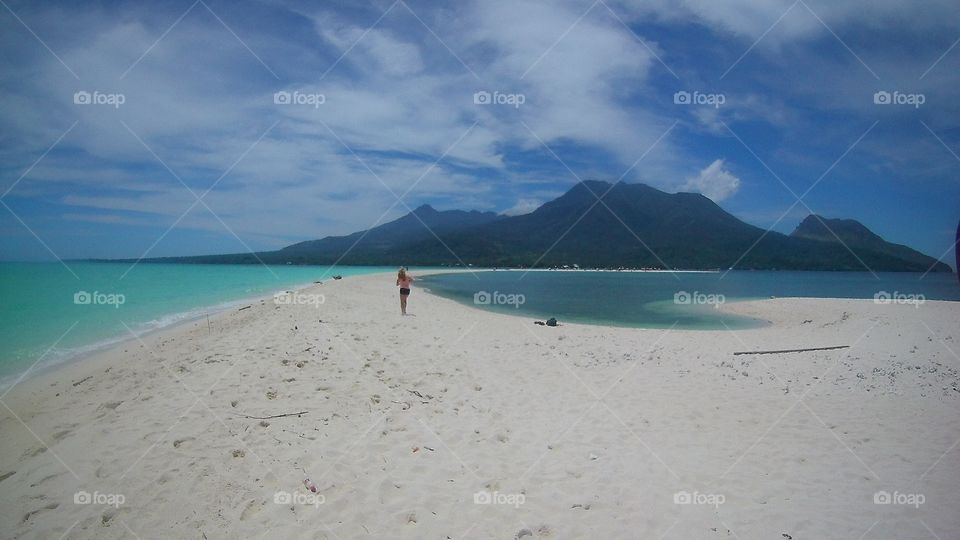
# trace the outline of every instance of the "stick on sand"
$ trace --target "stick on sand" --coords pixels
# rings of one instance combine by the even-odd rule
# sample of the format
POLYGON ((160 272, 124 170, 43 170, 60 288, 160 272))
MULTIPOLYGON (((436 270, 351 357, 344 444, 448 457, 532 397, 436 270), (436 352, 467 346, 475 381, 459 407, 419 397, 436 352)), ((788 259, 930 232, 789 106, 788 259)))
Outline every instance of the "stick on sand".
POLYGON ((812 348, 791 349, 783 350, 752 351, 733 352, 733 355, 765 354, 792 353, 798 352, 819 351, 849 348, 849 345, 845 345, 841 346, 836 346, 812 348))
POLYGON ((292 416, 299 416, 307 413, 309 411, 302 411, 298 412, 287 413, 267 416, 253 416, 241 414, 238 414, 238 416, 250 419, 254 419, 263 420, 283 417, 292 416))

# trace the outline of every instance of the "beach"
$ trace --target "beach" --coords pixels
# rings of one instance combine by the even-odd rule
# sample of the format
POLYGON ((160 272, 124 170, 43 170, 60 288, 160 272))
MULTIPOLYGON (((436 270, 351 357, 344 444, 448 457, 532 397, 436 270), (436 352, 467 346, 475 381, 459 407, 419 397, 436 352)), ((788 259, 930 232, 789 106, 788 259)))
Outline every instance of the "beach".
POLYGON ((765 327, 731 331, 621 328, 562 323, 557 328, 535 325, 532 318, 473 309, 413 287, 408 316, 401 318, 392 274, 349 277, 305 288, 280 303, 267 299, 145 336, 20 382, 0 397, 0 538, 703 538, 708 539, 957 538, 960 522, 955 505, 960 476, 960 303, 880 304, 867 300, 783 298, 724 304, 720 309, 770 322, 765 327), (742 352, 848 346, 849 348, 778 354, 733 354, 742 352), (318 488, 315 494, 304 487, 306 477, 318 488))

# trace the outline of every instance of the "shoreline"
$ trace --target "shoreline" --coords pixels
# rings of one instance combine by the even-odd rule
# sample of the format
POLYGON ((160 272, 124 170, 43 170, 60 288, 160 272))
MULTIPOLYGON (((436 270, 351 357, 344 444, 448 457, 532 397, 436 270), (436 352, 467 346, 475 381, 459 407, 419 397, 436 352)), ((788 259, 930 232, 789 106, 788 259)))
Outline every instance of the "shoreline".
MULTIPOLYGON (((336 280, 328 276, 325 281, 296 284, 264 295, 257 295, 200 307, 186 311, 164 315, 160 319, 173 318, 171 322, 139 331, 135 329, 132 336, 129 332, 76 348, 65 350, 66 356, 49 362, 35 362, 23 372, 7 375, 0 378, 0 395, 12 387, 44 373, 48 373, 114 349, 152 334, 166 331, 213 316, 218 316, 246 303, 254 303, 269 299, 283 292, 300 293, 312 287, 336 280)), ((526 272, 619 272, 648 273, 720 273, 720 270, 663 270, 629 269, 618 270, 581 268, 540 268, 532 269, 510 268, 441 268, 425 267, 428 269, 415 269, 433 275, 453 273, 467 273, 493 271, 526 272)), ((871 300, 829 297, 772 296, 768 298, 731 297, 726 304, 782 299, 789 300, 871 300)), ((571 320, 560 323, 610 328, 662 330, 669 326, 637 326, 611 323, 607 321, 588 322, 580 320, 571 320)), ((434 293, 427 288, 418 288, 426 293, 455 302, 465 307, 511 317, 536 319, 537 315, 526 313, 513 313, 505 311, 489 310, 434 293)), ((695 332, 718 330, 714 328, 693 328, 684 330, 695 332)), ((925 302, 951 302, 960 304, 960 301, 944 300, 925 300, 925 302)), ((379 272, 354 276, 347 276, 343 279, 381 274, 379 272)), ((759 319, 765 325, 773 324, 770 320, 759 319)), ((141 325, 148 325, 154 321, 147 321, 141 325)))
MULTIPOLYGON (((36 362, 24 371, 0 377, 0 395, 12 387, 43 373, 47 373, 109 351, 149 335, 168 330, 206 318, 222 314, 245 303, 254 303, 272 298, 282 292, 300 293, 307 289, 324 283, 337 281, 328 276, 322 283, 302 283, 279 289, 269 294, 250 296, 162 316, 161 319, 174 318, 171 322, 140 331, 134 330, 134 336, 128 332, 76 348, 65 350, 66 356, 47 362, 36 362)), ((580 268, 540 268, 532 269, 510 268, 442 268, 426 267, 426 269, 414 268, 429 275, 494 271, 525 272, 607 272, 658 273, 720 273, 720 270, 662 270, 628 269, 621 270, 580 268)), ((560 323, 612 328, 662 330, 669 326, 636 326, 624 324, 614 324, 607 321, 587 322, 579 319, 560 323)), ((776 297, 765 298, 744 297, 728 299, 729 304, 774 299, 800 300, 807 299, 836 300, 870 300, 829 297, 796 297, 792 296, 776 297)), ((485 309, 481 307, 471 306, 475 309, 512 317, 533 318, 538 316, 528 313, 514 313, 485 309)), ((429 294, 451 300, 470 309, 469 303, 448 298, 420 288, 429 294)), ((356 276, 348 276, 342 279, 380 274, 380 271, 356 276)), ((692 332, 718 330, 714 328, 691 329, 692 332)), ((926 300, 926 302, 960 302, 948 300, 926 300)), ((772 324, 767 320, 759 320, 765 324, 772 324)), ((154 321, 147 321, 141 325, 148 325, 154 321)))
MULTIPOLYGON (((43 361, 43 357, 55 350, 51 349, 23 371, 0 377, 0 395, 11 387, 26 381, 42 373, 47 373, 103 353, 158 332, 171 331, 180 326, 225 313, 236 307, 269 299, 283 292, 298 292, 319 284, 311 282, 291 285, 268 294, 248 296, 160 316, 159 320, 169 320, 169 322, 153 325, 156 319, 137 324, 138 327, 147 326, 147 328, 132 328, 115 336, 99 340, 89 344, 65 349, 54 359, 43 361)), ((326 281, 334 281, 331 277, 326 281)))
POLYGON ((769 317, 772 326, 739 331, 669 331, 576 324, 547 328, 417 290, 410 300, 411 317, 400 317, 393 280, 374 273, 297 289, 326 296, 322 305, 277 305, 262 297, 249 309, 224 311, 211 318, 211 329, 201 320, 158 331, 77 363, 23 381, 1 399, 0 415, 0 528, 6 537, 118 538, 122 536, 236 538, 271 534, 321 538, 526 537, 533 538, 624 537, 715 538, 725 529, 741 537, 859 537, 877 520, 892 537, 920 536, 917 516, 945 539, 960 528, 952 503, 960 471, 950 447, 960 435, 960 362, 943 345, 959 341, 957 302, 929 302, 922 307, 878 305, 869 300, 769 299, 724 305, 741 315, 769 317), (872 497, 881 490, 924 494, 926 502, 917 509, 875 505, 872 497), (732 352, 849 344, 850 350, 768 356, 732 356, 732 352), (722 505, 703 507, 676 502, 683 493, 723 496, 722 505), (118 505, 75 502, 82 493, 124 497, 118 505), (320 487, 315 501, 302 485, 306 476, 320 487), (503 496, 517 504, 495 504, 503 496))
MULTIPOLYGON (((493 314, 529 321, 534 320, 545 320, 558 314, 536 314, 524 311, 518 307, 516 311, 488 309, 471 303, 467 300, 460 300, 435 293, 427 287, 420 287, 419 289, 433 296, 454 302, 469 309, 473 309, 493 314)), ((640 330, 663 330, 672 328, 672 325, 644 325, 618 324, 608 321, 563 318, 557 320, 560 325, 575 325, 587 327, 627 329, 640 330)), ((726 301, 724 305, 729 304, 767 300, 767 298, 762 299, 754 298, 734 298, 726 301)), ((693 332, 701 332, 720 331, 720 328, 693 328, 685 327, 677 330, 693 332)), ((772 321, 764 320, 755 320, 763 325, 769 325, 772 321)), ((648 304, 671 302, 668 300, 649 302, 648 304)), ((834 300, 834 298, 823 298, 827 300, 834 300)), ((738 329, 729 329, 730 332, 738 329)), ((802 299, 800 296, 794 299, 802 299)))

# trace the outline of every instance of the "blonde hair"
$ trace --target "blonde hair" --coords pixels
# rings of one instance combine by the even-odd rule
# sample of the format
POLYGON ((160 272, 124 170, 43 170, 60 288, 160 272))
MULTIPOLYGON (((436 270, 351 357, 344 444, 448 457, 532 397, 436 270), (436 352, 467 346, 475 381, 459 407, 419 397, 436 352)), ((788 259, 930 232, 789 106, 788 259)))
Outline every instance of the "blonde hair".
POLYGON ((397 275, 398 280, 402 280, 406 278, 406 272, 404 267, 400 267, 398 271, 398 277, 397 275))

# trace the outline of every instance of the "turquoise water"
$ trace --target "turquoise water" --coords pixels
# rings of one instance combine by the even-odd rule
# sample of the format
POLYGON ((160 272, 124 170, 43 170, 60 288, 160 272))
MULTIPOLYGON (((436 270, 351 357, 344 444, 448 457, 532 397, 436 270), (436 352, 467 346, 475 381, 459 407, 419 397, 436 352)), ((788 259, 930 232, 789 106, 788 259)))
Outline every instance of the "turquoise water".
POLYGON ((633 327, 703 329, 736 329, 762 326, 765 322, 725 314, 715 307, 723 302, 761 298, 782 297, 859 298, 910 304, 922 309, 922 302, 928 300, 945 300, 960 301, 960 285, 955 274, 882 273, 878 274, 851 272, 782 272, 732 271, 727 273, 581 272, 542 271, 525 273, 521 271, 486 271, 482 272, 423 276, 418 283, 437 294, 469 305, 500 312, 543 319, 553 317, 563 321, 633 327))
MULTIPOLYGON (((130 269, 130 264, 79 262, 69 264, 76 276, 59 263, 0 263, 0 389, 31 367, 32 372, 132 336, 130 332, 140 333, 237 305, 241 301, 320 280, 325 281, 335 274, 346 276, 395 271, 394 267, 315 267, 293 266, 140 264, 130 269)), ((418 285, 473 307, 477 292, 497 293, 482 308, 540 318, 555 317, 563 321, 638 327, 672 327, 692 329, 742 328, 760 326, 765 322, 726 315, 713 307, 721 294, 724 301, 775 296, 871 298, 883 291, 899 299, 960 300, 960 288, 954 275, 879 274, 879 279, 868 273, 792 272, 664 273, 482 271, 430 276, 432 269, 414 268, 412 272, 419 277, 418 285), (691 303, 675 304, 673 295, 686 292, 691 303), (518 299, 523 294, 523 304, 497 304, 518 299)))
POLYGON ((104 345, 132 337, 130 330, 138 333, 162 327, 227 307, 244 299, 266 296, 291 287, 329 279, 335 274, 346 276, 393 271, 393 267, 326 267, 235 265, 140 264, 132 268, 130 264, 113 263, 71 262, 69 266, 76 276, 59 263, 0 263, 0 388, 36 363, 38 368, 57 363, 104 345))

